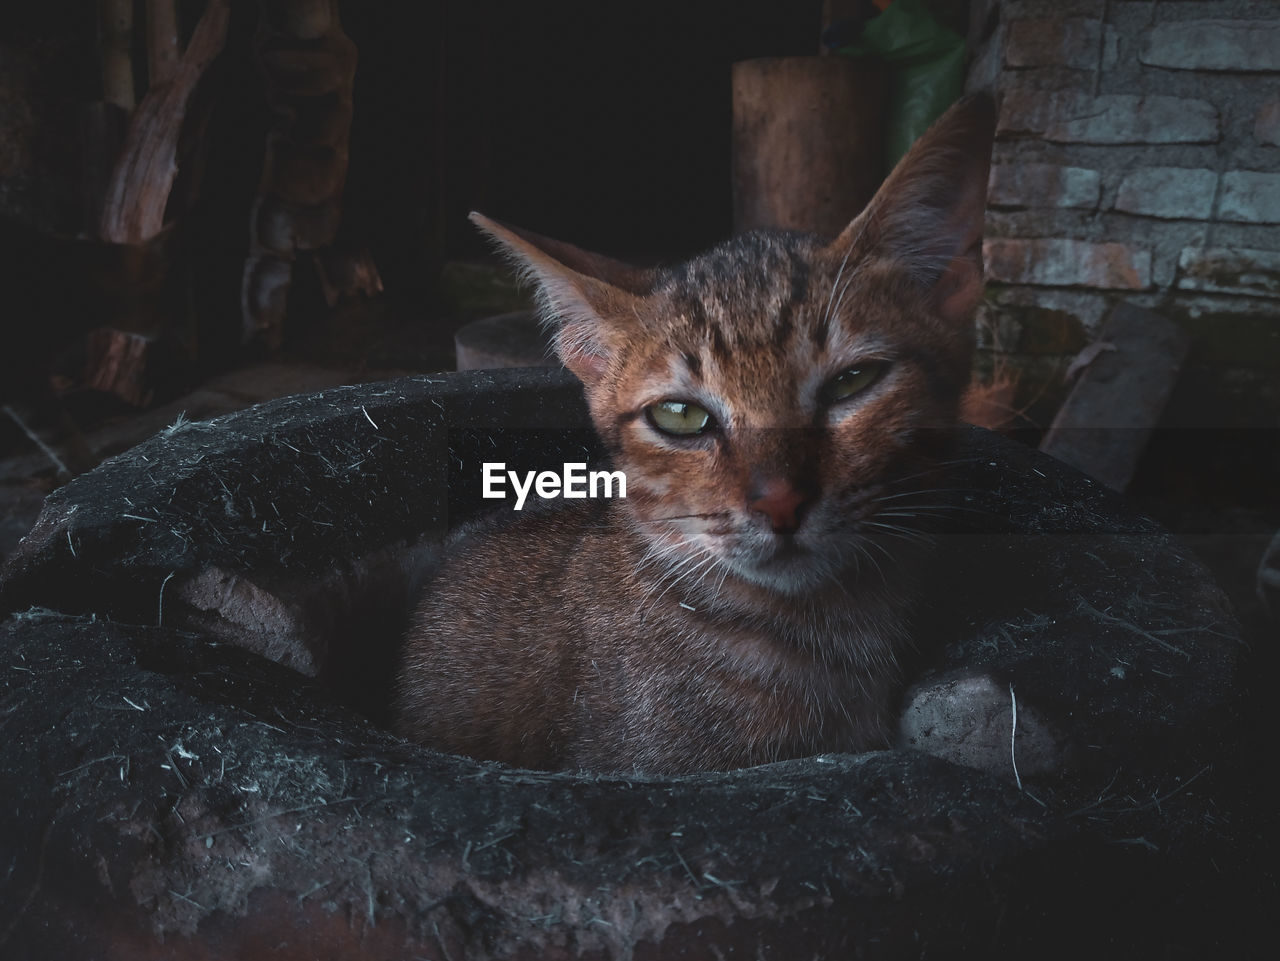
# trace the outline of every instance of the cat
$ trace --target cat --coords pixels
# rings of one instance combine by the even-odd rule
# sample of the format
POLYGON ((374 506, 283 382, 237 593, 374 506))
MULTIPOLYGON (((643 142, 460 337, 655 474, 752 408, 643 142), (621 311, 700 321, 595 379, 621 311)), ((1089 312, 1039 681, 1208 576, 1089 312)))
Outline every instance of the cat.
POLYGON ((458 541, 422 600, 405 643, 394 710, 401 735, 438 750, 530 768, 674 774, 731 769, 823 752, 854 752, 887 747, 895 728, 913 607, 925 602, 918 582, 961 395, 969 381, 974 342, 971 318, 982 291, 981 237, 994 118, 991 100, 979 94, 959 101, 913 146, 860 215, 831 242, 801 232, 747 232, 679 266, 644 270, 474 214, 471 218, 536 285, 561 360, 582 381, 595 429, 627 484, 626 499, 571 501, 481 524, 458 541))

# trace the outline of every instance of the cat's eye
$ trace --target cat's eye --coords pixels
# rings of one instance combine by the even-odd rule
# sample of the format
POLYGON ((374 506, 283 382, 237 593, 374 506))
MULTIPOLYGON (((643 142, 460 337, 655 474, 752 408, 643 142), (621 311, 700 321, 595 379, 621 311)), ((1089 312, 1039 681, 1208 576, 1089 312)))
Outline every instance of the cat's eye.
POLYGON ((661 432, 670 435, 684 437, 700 435, 715 425, 708 411, 698 405, 681 401, 664 401, 649 406, 644 410, 651 425, 661 432))
POLYGON ((849 398, 871 386, 880 377, 885 365, 881 363, 871 362, 846 370, 829 380, 820 391, 823 402, 830 404, 849 398))

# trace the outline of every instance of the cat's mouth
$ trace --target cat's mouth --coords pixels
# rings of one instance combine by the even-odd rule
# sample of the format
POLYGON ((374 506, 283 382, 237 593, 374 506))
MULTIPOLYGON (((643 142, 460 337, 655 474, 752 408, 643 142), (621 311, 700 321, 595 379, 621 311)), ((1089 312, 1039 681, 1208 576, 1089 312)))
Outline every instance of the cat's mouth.
POLYGON ((724 560, 732 572, 748 583, 787 594, 802 594, 813 590, 830 581, 833 572, 823 553, 805 542, 805 537, 791 534, 773 535, 766 541, 753 540, 750 544, 738 544, 736 549, 730 550, 724 560))
POLYGON ((690 512, 653 519, 672 557, 691 549, 697 557, 714 558, 713 565, 746 584, 793 596, 808 593, 841 581, 848 570, 863 566, 879 568, 885 559, 876 557, 874 548, 863 541, 867 532, 860 528, 875 513, 875 490, 869 490, 846 510, 845 524, 831 530, 831 521, 821 510, 814 510, 797 532, 767 531, 751 519, 731 511, 690 512))
POLYGON ((785 534, 776 536, 776 540, 772 552, 762 559, 761 566, 783 566, 792 565, 809 556, 812 552, 801 544, 795 535, 785 534))
POLYGON ((787 595, 800 595, 810 593, 827 583, 829 579, 827 571, 821 566, 804 559, 779 560, 775 559, 762 564, 742 565, 731 565, 739 578, 749 584, 787 595))

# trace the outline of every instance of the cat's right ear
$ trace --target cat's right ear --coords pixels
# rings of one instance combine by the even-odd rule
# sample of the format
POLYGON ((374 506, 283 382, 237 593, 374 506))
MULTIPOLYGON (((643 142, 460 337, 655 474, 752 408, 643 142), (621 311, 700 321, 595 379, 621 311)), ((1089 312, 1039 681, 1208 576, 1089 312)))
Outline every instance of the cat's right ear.
POLYGON ((982 239, 987 186, 995 124, 995 104, 988 95, 978 94, 962 98, 931 126, 902 158, 865 209, 829 247, 834 256, 855 260, 882 258, 904 268, 930 300, 938 316, 952 324, 966 323, 981 297, 983 282, 982 239))
POLYGON ((538 234, 492 220, 474 211, 468 218, 501 248, 525 278, 536 284, 544 321, 553 331, 557 353, 568 368, 588 386, 599 380, 611 358, 634 333, 637 302, 653 288, 652 273, 538 234))

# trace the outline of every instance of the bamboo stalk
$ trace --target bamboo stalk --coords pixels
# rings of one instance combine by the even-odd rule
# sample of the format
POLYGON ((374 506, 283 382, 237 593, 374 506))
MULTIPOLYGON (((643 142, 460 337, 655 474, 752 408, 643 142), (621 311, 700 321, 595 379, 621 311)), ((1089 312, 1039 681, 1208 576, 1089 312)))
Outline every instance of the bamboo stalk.
POLYGON ((117 105, 129 113, 135 108, 136 100, 133 78, 132 48, 133 10, 132 0, 99 0, 99 25, 103 95, 103 100, 117 105))
POLYGON ((148 70, 149 84, 153 87, 167 82, 173 75, 179 60, 178 22, 174 0, 146 0, 148 70))

